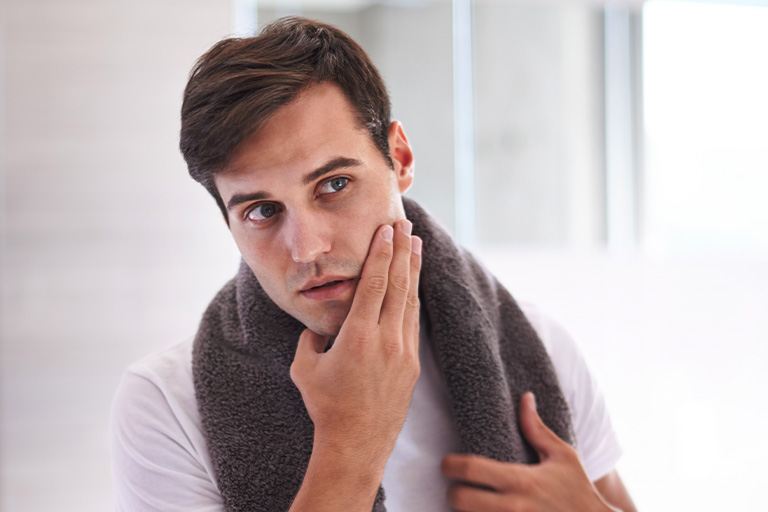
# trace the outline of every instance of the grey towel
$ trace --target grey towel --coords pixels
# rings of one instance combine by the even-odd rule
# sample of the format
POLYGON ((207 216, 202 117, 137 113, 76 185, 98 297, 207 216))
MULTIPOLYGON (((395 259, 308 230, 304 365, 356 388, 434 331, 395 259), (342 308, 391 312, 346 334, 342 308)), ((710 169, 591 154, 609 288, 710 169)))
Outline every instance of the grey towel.
MULTIPOLYGON (((194 343, 193 372, 196 396, 218 486, 228 511, 283 511, 288 510, 301 484, 313 447, 313 424, 288 373, 304 326, 279 308, 267 297, 249 267, 243 262, 236 277, 224 286, 206 310, 194 343)), ((532 463, 538 460, 536 452, 524 441, 516 419, 521 394, 529 390, 535 393, 539 412, 546 424, 569 443, 573 439, 569 409, 558 384, 550 360, 537 335, 510 294, 424 212, 415 202, 404 199, 407 218, 413 222, 413 233, 423 239, 423 259, 419 294, 428 319, 430 338, 446 382, 462 450, 502 461, 532 463)), ((373 511, 385 512, 383 488, 379 489, 373 511)))

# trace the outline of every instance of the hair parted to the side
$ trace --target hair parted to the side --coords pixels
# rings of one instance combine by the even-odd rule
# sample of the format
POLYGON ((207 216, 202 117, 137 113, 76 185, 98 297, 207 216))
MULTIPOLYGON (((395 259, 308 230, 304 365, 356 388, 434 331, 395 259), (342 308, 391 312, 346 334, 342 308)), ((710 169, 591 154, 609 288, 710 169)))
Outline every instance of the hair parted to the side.
POLYGON ((180 148, 191 176, 211 193, 227 219, 226 208, 214 184, 214 176, 225 167, 238 145, 262 126, 277 110, 291 102, 309 86, 327 81, 338 86, 351 104, 361 127, 369 132, 375 145, 391 166, 388 143, 388 132, 390 121, 390 101, 382 78, 364 50, 344 32, 330 25, 299 17, 287 17, 278 20, 264 28, 258 36, 247 38, 228 38, 217 43, 196 62, 186 86, 181 113, 180 148))

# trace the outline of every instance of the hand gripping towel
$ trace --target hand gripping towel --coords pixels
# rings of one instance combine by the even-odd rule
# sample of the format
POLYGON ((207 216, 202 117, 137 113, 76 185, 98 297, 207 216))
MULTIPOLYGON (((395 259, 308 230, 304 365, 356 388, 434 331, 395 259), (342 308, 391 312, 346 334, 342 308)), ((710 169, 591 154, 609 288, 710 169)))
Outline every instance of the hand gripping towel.
MULTIPOLYGON (((272 303, 249 268, 243 261, 236 277, 225 285, 206 310, 194 342, 193 359, 194 386, 204 432, 215 471, 217 484, 227 511, 287 511, 301 484, 313 447, 313 424, 289 372, 303 325, 272 303)), ((462 451, 509 462, 536 463, 539 457, 522 436, 516 417, 522 393, 534 391, 540 416, 555 433, 568 442, 573 441, 570 413, 548 356, 536 334, 511 295, 414 202, 404 198, 406 217, 413 222, 413 234, 423 238, 423 256, 419 295, 428 319, 430 338, 445 380, 462 451)), ((380 487, 372 510, 376 512, 385 511, 385 493, 380 487)))

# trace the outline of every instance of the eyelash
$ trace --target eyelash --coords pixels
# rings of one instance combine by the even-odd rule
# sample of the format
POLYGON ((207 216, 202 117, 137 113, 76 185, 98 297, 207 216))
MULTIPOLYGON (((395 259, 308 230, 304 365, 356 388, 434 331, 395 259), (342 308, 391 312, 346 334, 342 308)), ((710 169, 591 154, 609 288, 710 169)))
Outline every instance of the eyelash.
MULTIPOLYGON (((244 212, 244 220, 256 223, 260 223, 268 221, 270 219, 280 211, 280 206, 276 203, 270 202, 256 203, 252 208, 248 209, 244 212), (253 219, 249 219, 250 214, 260 208, 269 205, 273 206, 275 211, 266 218, 257 220, 253 219)), ((337 176, 322 183, 318 189, 321 190, 327 186, 336 181, 343 180, 343 185, 338 190, 334 189, 333 192, 328 192, 317 195, 328 195, 335 194, 344 190, 351 180, 347 177, 341 176, 337 176)))
POLYGON ((327 185, 329 185, 334 182, 338 180, 344 180, 344 184, 343 185, 339 190, 335 190, 335 188, 333 192, 326 192, 329 194, 340 192, 340 191, 345 189, 350 180, 349 178, 342 176, 338 176, 324 182, 319 188, 321 190, 327 185))

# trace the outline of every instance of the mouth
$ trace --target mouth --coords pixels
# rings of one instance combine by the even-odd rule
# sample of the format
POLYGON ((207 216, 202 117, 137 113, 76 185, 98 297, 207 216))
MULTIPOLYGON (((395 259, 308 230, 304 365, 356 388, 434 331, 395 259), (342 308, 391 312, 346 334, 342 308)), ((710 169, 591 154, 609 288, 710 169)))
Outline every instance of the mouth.
POLYGON ((345 292, 354 288, 357 278, 340 278, 332 277, 310 282, 301 289, 299 293, 304 297, 313 300, 326 300, 339 299, 345 292))

